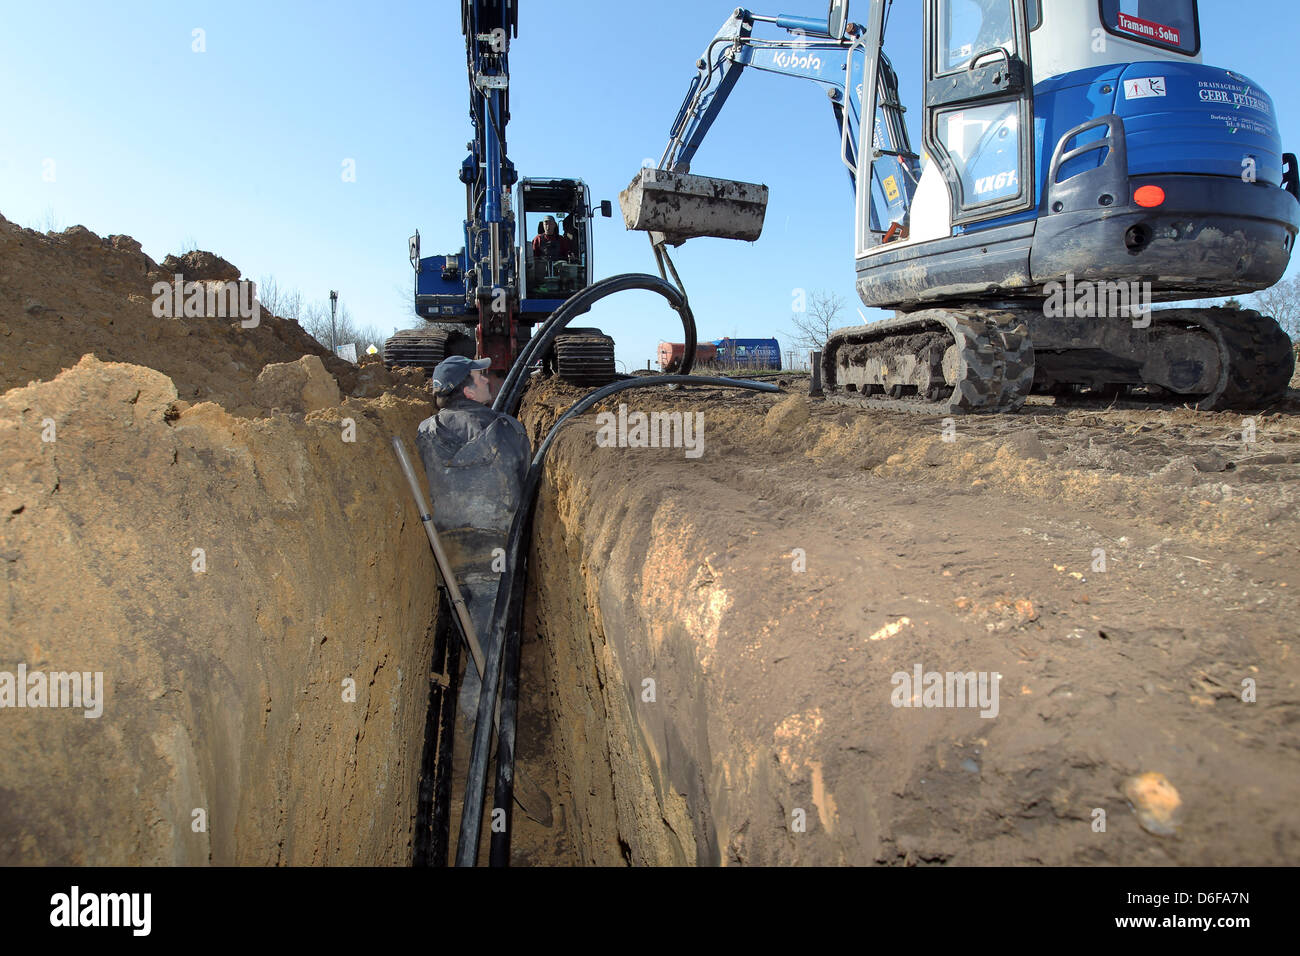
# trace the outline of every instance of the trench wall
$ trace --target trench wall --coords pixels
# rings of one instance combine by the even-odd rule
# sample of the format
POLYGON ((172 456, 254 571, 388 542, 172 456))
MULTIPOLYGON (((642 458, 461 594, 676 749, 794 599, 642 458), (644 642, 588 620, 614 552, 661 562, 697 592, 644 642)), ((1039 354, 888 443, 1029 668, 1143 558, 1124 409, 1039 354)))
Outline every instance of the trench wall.
POLYGON ((57 377, 0 395, 0 671, 103 673, 102 715, 87 719, 82 708, 0 708, 0 864, 408 864, 436 598, 431 554, 388 443, 395 432, 412 439, 428 404, 408 398, 349 399, 310 411, 238 419, 214 403, 179 403, 171 378, 141 366, 100 362, 90 356, 57 377))

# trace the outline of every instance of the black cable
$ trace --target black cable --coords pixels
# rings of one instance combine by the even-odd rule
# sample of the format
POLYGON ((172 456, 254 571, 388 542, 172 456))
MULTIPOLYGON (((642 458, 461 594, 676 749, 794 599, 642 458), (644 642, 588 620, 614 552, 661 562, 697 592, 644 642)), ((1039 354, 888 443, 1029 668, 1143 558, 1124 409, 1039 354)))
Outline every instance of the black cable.
POLYGON ((436 792, 438 779, 439 729, 444 691, 444 686, 432 676, 443 666, 451 627, 445 616, 449 607, 445 587, 440 586, 434 639, 429 671, 429 701, 426 715, 424 739, 417 795, 415 830, 413 844, 413 867, 437 865, 434 861, 435 828, 433 819, 436 814, 436 792))
MULTIPOLYGON (((494 639, 485 645, 496 649, 489 653, 481 689, 462 814, 456 861, 456 866, 475 866, 477 862, 491 744, 492 721, 497 701, 497 688, 502 670, 502 659, 506 644, 514 645, 511 655, 518 655, 520 638, 518 612, 523 596, 523 548, 532 520, 535 501, 547 453, 562 426, 607 397, 630 389, 669 385, 729 387, 772 393, 781 391, 775 384, 727 378, 681 375, 666 375, 622 380, 593 391, 575 403, 559 417, 538 448, 525 479, 523 491, 506 545, 507 567, 512 569, 504 587, 498 590, 489 628, 494 639)), ((505 809, 508 818, 511 809, 500 800, 512 801, 513 767, 513 738, 510 753, 498 752, 498 761, 510 760, 510 766, 498 774, 497 809, 505 809)), ((501 724, 513 723, 517 697, 517 681, 502 699, 501 724)), ((494 856, 499 860, 508 860, 509 827, 494 856)))
POLYGON ((426 718, 424 746, 418 792, 415 832, 413 843, 413 867, 447 867, 450 836, 450 802, 458 678, 461 642, 452 622, 454 614, 445 586, 441 586, 431 664, 429 709, 426 718))
POLYGON ((697 343, 697 332, 694 318, 685 296, 680 289, 665 279, 647 274, 622 274, 595 283, 566 300, 529 341, 515 362, 502 385, 493 404, 494 409, 516 416, 531 366, 549 351, 555 339, 573 318, 586 313, 598 301, 617 292, 637 289, 655 292, 663 296, 681 316, 686 342, 681 372, 688 373, 693 365, 697 343))
MULTIPOLYGON (((515 563, 519 568, 512 592, 512 600, 508 618, 515 626, 508 634, 516 634, 515 638, 507 637, 503 651, 502 699, 496 758, 497 773, 494 795, 494 807, 504 809, 504 827, 499 830, 493 827, 490 843, 490 866, 504 867, 509 865, 510 843, 512 830, 514 770, 516 750, 517 709, 522 637, 521 627, 522 607, 526 590, 526 560, 520 560, 515 563)), ((521 540, 531 539, 531 519, 521 540)))

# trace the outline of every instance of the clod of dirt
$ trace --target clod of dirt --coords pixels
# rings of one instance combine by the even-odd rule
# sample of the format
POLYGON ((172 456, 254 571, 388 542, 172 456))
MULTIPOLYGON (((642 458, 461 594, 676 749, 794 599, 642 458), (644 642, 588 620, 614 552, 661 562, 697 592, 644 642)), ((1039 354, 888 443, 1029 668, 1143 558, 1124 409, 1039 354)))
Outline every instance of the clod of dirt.
POLYGON ((1022 429, 1011 434, 1003 447, 1010 453, 1019 458, 1039 460, 1046 460, 1048 456, 1047 450, 1035 431, 1027 429, 1022 429))
POLYGON ((777 435, 789 434, 811 420, 807 399, 801 396, 792 396, 773 407, 766 415, 765 428, 770 434, 777 435))
POLYGON ((253 391, 254 401, 266 409, 290 413, 305 413, 338 405, 340 401, 339 385, 326 370, 319 357, 310 354, 293 363, 279 363, 267 365, 258 376, 253 391))
POLYGON ((1183 455, 1174 458, 1158 470, 1154 474, 1172 484, 1192 484, 1198 482, 1200 472, 1191 456, 1183 455))
POLYGON ((352 391, 353 397, 366 398, 374 397, 390 389, 397 383, 398 379, 388 371, 380 360, 364 361, 358 370, 356 384, 352 391))
POLYGON ((1213 452, 1209 452, 1193 457, 1193 463, 1198 472, 1209 473, 1220 473, 1230 468, 1231 464, 1227 459, 1213 452))
POLYGON ((162 264, 164 270, 173 274, 180 274, 187 281, 213 280, 220 281, 234 281, 239 279, 241 275, 240 270, 230 262, 210 252, 199 250, 187 252, 179 257, 172 255, 165 257, 162 264))
POLYGON ((1121 784, 1121 791, 1129 802, 1136 815, 1141 826, 1150 833, 1161 836, 1174 836, 1181 821, 1182 802, 1177 790, 1164 774, 1156 772, 1149 772, 1127 778, 1121 784))

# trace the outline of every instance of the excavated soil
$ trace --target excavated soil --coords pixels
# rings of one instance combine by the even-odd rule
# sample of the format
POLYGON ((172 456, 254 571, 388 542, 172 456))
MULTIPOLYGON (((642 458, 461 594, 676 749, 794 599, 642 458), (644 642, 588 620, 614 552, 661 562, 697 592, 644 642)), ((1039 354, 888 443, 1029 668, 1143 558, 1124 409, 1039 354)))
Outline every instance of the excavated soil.
MULTIPOLYGON (((632 391, 604 406, 702 413, 703 449, 601 447, 594 412, 567 425, 552 450, 537 512, 526 617, 517 772, 549 796, 549 813, 513 813, 516 864, 1032 864, 1280 864, 1300 859, 1300 694, 1295 656, 1300 426, 1297 401, 1251 418, 1171 410, 1033 405, 1017 416, 943 420, 711 389, 632 391), (913 671, 996 676, 997 694, 971 708, 899 686, 913 671)), ((0 705, 8 673, 103 674, 95 706, 0 708, 0 863, 409 863, 436 599, 429 548, 388 444, 430 414, 419 376, 341 363, 289 321, 154 317, 151 286, 181 270, 191 279, 232 279, 239 270, 204 252, 157 265, 130 237, 34 233, 0 219, 0 705)), ((535 442, 581 392, 551 382, 532 387, 522 415, 535 442)))
MULTIPOLYGON (((530 690, 549 710, 564 813, 578 858, 587 863, 817 864, 1279 864, 1300 861, 1300 668, 1296 654, 1300 424, 1296 403, 1253 418, 1179 410, 1030 407, 1021 415, 941 420, 893 412, 851 410, 798 396, 774 397, 706 389, 626 392, 601 407, 703 412, 705 450, 599 447, 595 412, 566 426, 553 448, 538 513, 534 580, 546 685, 530 690), (997 708, 952 706, 896 679, 922 672, 999 675, 997 708), (1162 807, 1145 805, 1151 779, 1174 798, 1162 807)), ((535 439, 579 393, 553 385, 533 389, 524 414, 535 439)))
MULTIPOLYGON (((430 551, 388 444, 394 433, 411 440, 430 408, 413 375, 393 377, 374 364, 357 369, 332 357, 294 324, 263 313, 258 326, 244 329, 239 319, 154 317, 150 288, 165 273, 128 237, 98 238, 81 227, 45 236, 0 220, 0 440, 0 704, 0 864, 409 863, 436 600, 430 551), (18 708, 4 680, 22 667, 29 674, 84 674, 87 688, 102 682, 96 706, 18 708)), ((28 690, 28 703, 55 703, 28 690)))

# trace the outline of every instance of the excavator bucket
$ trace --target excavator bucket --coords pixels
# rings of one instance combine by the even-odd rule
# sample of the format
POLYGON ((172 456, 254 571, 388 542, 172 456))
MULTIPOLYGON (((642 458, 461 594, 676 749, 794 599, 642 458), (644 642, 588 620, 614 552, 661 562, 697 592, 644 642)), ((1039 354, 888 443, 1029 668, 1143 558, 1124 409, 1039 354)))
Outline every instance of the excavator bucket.
POLYGON ((627 229, 657 233, 675 247, 694 237, 713 237, 754 241, 761 235, 768 198, 768 188, 763 185, 678 173, 652 168, 643 168, 620 195, 620 203, 627 229))

